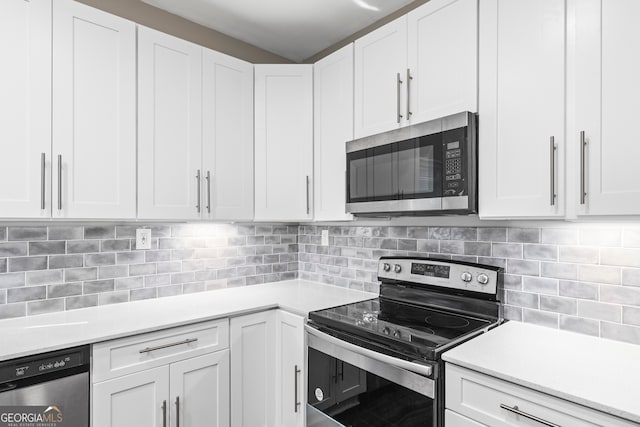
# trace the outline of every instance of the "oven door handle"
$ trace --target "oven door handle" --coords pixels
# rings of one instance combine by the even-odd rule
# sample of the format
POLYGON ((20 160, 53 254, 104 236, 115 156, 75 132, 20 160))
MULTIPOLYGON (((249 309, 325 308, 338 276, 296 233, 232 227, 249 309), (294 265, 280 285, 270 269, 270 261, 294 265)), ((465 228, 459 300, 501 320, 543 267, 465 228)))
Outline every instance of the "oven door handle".
POLYGON ((346 349, 354 353, 367 357, 371 359, 413 372, 417 374, 429 377, 433 374, 433 367, 400 359, 355 345, 320 331, 312 326, 305 324, 305 328, 306 332, 316 337, 332 344, 346 349))

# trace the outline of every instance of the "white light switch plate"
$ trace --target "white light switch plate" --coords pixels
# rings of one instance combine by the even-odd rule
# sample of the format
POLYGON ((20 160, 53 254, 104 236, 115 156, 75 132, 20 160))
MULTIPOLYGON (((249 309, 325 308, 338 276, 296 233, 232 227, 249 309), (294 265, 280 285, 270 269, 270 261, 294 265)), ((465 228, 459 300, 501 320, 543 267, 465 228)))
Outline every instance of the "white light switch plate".
POLYGON ((321 245, 324 246, 328 246, 329 242, 328 230, 321 230, 321 245))
POLYGON ((136 229, 136 249, 151 249, 151 229, 136 229))

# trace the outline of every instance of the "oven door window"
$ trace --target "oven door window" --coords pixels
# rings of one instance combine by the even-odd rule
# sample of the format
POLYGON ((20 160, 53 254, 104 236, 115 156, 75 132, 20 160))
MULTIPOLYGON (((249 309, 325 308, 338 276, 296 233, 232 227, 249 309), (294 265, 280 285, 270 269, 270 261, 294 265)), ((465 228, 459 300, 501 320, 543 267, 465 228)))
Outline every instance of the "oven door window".
POLYGON ((348 182, 347 195, 349 203, 442 197, 442 134, 440 133, 349 153, 347 155, 347 166, 348 182))
POLYGON ((406 387, 388 380, 378 375, 335 358, 313 348, 309 348, 308 355, 309 376, 308 381, 308 399, 310 416, 324 417, 325 422, 318 425, 330 425, 325 421, 331 419, 337 425, 351 427, 411 427, 415 426, 426 427, 436 426, 435 419, 435 404, 433 399, 406 387))

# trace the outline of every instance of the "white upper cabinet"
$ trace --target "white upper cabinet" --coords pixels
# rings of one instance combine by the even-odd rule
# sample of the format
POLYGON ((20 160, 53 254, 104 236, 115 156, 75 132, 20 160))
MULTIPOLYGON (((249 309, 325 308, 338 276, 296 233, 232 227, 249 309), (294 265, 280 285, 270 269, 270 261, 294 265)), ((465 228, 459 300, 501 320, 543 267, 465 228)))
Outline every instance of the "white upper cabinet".
POLYGON ((312 218, 313 128, 313 98, 312 65, 255 65, 255 219, 261 221, 304 221, 312 218))
POLYGON ((201 162, 202 124, 202 48, 194 44, 148 28, 139 27, 138 32, 138 217, 143 218, 172 219, 199 219, 203 210, 202 187, 205 183, 201 162))
POLYGON ((0 180, 0 215, 4 217, 25 218, 42 218, 50 216, 51 210, 51 48, 51 0, 2 0, 0 4, 0 49, 3 59, 0 69, 0 180))
POLYGON ((314 211, 314 221, 351 220, 353 216, 345 213, 346 165, 345 143, 353 138, 353 44, 350 44, 314 64, 314 211))
POLYGON ((204 185, 203 218, 208 219, 237 220, 253 220, 253 64, 207 49, 203 49, 203 163, 204 185))
POLYGON ((70 0, 55 0, 53 12, 53 177, 53 217, 82 218, 136 218, 136 93, 136 30, 135 23, 70 0))
POLYGON ((433 0, 355 41, 355 109, 354 131, 356 139, 370 135, 464 111, 477 112, 478 59, 478 0, 433 0))
POLYGON ((415 124, 464 111, 477 112, 478 62, 478 0, 431 0, 426 4, 408 13, 408 70, 409 76, 405 75, 408 97, 408 113, 404 119, 415 124))
POLYGON ((355 41, 354 49, 355 61, 355 73, 354 88, 355 92, 354 117, 354 133, 356 138, 367 136, 396 128, 400 126, 404 118, 404 103, 406 95, 404 77, 406 72, 407 56, 407 19, 406 15, 393 21, 355 41))
POLYGON ((565 0, 482 0, 480 11, 479 173, 479 215, 484 218, 501 217, 562 217, 565 212, 564 172, 565 96, 565 0))
POLYGON ((570 0, 568 10, 574 32, 569 33, 570 46, 569 57, 569 121, 568 142, 572 148, 573 175, 572 190, 576 196, 572 201, 577 207, 577 215, 640 215, 640 169, 638 165, 640 149, 635 132, 628 129, 640 116, 640 85, 637 80, 640 75, 640 27, 637 22, 640 15, 640 3, 636 0, 570 0), (580 198, 580 192, 587 194, 580 198))

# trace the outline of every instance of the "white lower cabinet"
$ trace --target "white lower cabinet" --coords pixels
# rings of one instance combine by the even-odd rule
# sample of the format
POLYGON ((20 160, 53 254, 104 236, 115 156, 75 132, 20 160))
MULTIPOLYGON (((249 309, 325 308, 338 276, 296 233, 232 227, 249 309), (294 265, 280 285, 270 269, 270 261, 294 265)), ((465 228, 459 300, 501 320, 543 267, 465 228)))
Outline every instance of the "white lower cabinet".
POLYGON ((93 377, 92 396, 92 427, 199 427, 203 426, 220 427, 229 425, 229 376, 228 321, 223 320, 167 330, 95 344, 93 348, 93 377))
POLYGON ((306 378, 306 372, 304 368, 305 357, 304 334, 304 318, 284 311, 278 310, 276 318, 276 396, 277 402, 276 425, 280 427, 301 427, 305 426, 306 378))
POLYGON ((157 427, 163 425, 164 417, 164 412, 168 410, 166 406, 169 394, 169 384, 168 365, 144 371, 99 383, 93 385, 92 390, 93 407, 92 414, 93 427, 157 427))
POLYGON ((263 312, 232 318, 230 324, 231 372, 231 425, 247 427, 270 427, 275 425, 275 395, 274 391, 275 375, 275 332, 276 310, 263 312))
POLYGON ((637 424, 540 392, 451 364, 446 364, 445 404, 447 411, 445 418, 447 427, 489 426, 494 427, 507 427, 541 425, 556 425, 564 427, 587 427, 591 426, 626 427, 637 426, 637 424))
POLYGON ((279 310, 272 310, 233 318, 230 323, 231 370, 231 425, 235 427, 264 427, 271 426, 294 427, 303 427, 305 418, 304 408, 305 404, 304 335, 304 318, 279 310))

